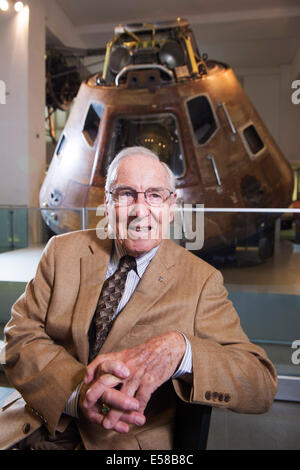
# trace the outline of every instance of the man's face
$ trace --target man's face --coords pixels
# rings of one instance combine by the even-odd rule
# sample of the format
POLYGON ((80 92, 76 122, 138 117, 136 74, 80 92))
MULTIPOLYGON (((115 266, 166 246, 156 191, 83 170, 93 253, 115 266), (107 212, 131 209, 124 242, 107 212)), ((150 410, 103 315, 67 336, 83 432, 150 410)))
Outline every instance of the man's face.
POLYGON ((162 239, 166 234, 169 223, 173 220, 176 195, 173 195, 166 199, 164 203, 160 205, 151 205, 147 202, 143 193, 149 189, 158 189, 165 188, 170 190, 170 182, 166 171, 159 161, 154 160, 141 155, 136 155, 125 158, 120 163, 117 178, 110 189, 111 191, 122 188, 131 188, 137 191, 137 200, 130 205, 123 205, 117 202, 121 200, 112 201, 112 198, 107 195, 106 202, 106 209, 109 222, 115 233, 116 237, 129 255, 135 256, 139 256, 149 251, 160 243, 162 239))

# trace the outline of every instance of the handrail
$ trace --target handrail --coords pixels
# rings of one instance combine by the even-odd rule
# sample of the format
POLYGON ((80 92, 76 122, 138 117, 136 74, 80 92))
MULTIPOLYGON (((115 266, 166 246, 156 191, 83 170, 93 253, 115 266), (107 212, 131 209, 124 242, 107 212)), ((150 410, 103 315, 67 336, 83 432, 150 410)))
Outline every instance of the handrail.
MULTIPOLYGON (((250 208, 228 207, 203 207, 203 203, 199 203, 200 207, 183 207, 183 211, 208 212, 230 212, 253 213, 300 213, 300 208, 283 208, 250 208)), ((35 207, 12 205, 0 205, 0 209, 12 209, 12 208, 44 211, 94 211, 98 210, 98 207, 84 207, 80 206, 66 207, 35 207)), ((179 207, 177 210, 181 210, 179 207)))
POLYGON ((218 102, 218 106, 221 107, 222 107, 228 122, 230 126, 231 130, 234 135, 236 134, 236 130, 229 113, 226 104, 223 102, 218 102))
POLYGON ((216 178, 218 186, 218 187, 222 187, 222 185, 221 181, 217 167, 214 156, 212 153, 209 153, 206 158, 212 162, 212 164, 216 178))
POLYGON ((119 84, 119 81, 122 76, 129 71, 139 70, 146 69, 151 69, 156 68, 161 70, 167 74, 168 74, 172 81, 173 82, 175 82, 174 76, 170 70, 163 66, 159 64, 132 64, 134 65, 129 65, 122 68, 120 72, 117 75, 115 79, 115 84, 118 88, 119 84))

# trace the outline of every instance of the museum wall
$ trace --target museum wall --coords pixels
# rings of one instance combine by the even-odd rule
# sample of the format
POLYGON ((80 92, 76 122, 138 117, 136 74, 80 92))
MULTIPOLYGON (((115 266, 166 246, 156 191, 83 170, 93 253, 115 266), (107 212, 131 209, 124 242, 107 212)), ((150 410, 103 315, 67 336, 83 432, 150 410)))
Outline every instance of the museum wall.
POLYGON ((37 2, 30 11, 26 8, 18 14, 11 14, 1 18, 0 29, 0 79, 4 81, 6 86, 6 103, 0 106, 0 130, 1 152, 0 193, 0 205, 19 205, 38 206, 38 195, 41 182, 44 177, 45 165, 45 132, 44 119, 45 97, 44 61, 45 39, 45 22, 43 10, 37 2))
POLYGON ((235 69, 236 73, 242 80, 243 87, 275 139, 288 161, 292 163, 300 162, 300 144, 299 133, 300 111, 300 104, 293 104, 291 98, 293 90, 291 86, 297 76, 293 64, 288 64, 275 68, 235 69))

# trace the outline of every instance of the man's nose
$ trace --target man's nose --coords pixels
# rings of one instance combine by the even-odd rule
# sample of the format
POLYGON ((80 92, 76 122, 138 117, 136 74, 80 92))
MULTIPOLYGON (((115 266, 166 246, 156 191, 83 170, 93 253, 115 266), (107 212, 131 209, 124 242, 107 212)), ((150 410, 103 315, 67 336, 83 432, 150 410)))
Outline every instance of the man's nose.
POLYGON ((150 211, 149 206, 146 201, 144 193, 139 193, 138 192, 137 197, 135 204, 132 206, 134 211, 134 215, 137 217, 142 218, 148 215, 150 211))

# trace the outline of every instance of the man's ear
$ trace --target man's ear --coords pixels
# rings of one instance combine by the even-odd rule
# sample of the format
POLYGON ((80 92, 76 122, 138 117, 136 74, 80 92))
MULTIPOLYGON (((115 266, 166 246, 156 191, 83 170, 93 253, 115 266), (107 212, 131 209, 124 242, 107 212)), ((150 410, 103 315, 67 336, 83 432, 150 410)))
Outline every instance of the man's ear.
POLYGON ((105 193, 104 201, 105 209, 105 216, 108 217, 108 208, 110 195, 106 192, 105 193))
POLYGON ((174 217, 176 203, 177 197, 177 193, 174 193, 172 196, 172 201, 170 205, 169 219, 169 223, 171 223, 173 221, 174 217))

